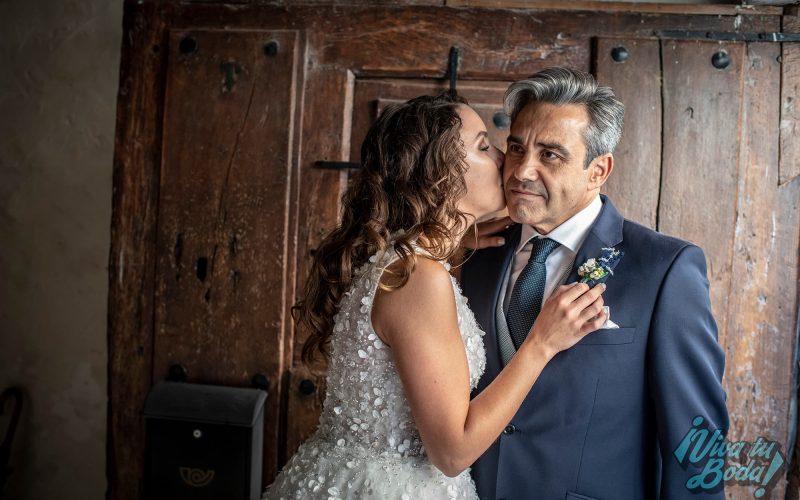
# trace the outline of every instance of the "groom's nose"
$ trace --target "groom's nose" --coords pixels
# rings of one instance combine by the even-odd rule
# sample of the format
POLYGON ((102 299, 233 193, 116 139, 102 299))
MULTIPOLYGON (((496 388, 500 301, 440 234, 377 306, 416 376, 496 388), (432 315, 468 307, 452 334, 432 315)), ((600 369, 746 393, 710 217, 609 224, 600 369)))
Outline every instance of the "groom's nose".
POLYGON ((539 175, 538 170, 539 166, 536 155, 529 151, 525 153, 525 155, 515 164, 509 166, 507 161, 507 166, 513 167, 512 175, 520 181, 531 180, 539 180, 539 175))

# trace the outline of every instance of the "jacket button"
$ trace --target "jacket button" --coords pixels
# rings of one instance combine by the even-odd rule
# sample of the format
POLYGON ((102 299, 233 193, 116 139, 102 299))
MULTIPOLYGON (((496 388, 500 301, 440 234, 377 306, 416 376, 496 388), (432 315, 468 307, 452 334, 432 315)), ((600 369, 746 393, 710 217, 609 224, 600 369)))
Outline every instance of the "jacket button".
POLYGON ((503 431, 503 434, 509 435, 514 433, 516 431, 516 427, 512 424, 508 424, 503 431))

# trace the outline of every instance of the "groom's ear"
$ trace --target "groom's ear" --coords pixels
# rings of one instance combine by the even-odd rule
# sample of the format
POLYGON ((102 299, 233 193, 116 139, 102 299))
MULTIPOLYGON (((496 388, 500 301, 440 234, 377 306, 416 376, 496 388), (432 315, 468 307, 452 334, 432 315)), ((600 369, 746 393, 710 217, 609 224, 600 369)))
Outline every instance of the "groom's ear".
POLYGON ((598 189, 606 182, 612 171, 614 165, 613 154, 607 153, 597 157, 592 161, 587 169, 589 177, 588 178, 589 183, 587 187, 589 190, 598 189))

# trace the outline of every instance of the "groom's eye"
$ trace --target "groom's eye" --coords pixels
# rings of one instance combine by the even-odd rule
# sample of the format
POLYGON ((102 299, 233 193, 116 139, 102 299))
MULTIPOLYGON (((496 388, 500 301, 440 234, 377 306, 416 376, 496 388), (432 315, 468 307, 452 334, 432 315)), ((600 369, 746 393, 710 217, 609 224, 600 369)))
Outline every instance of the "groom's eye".
POLYGON ((551 151, 546 151, 543 153, 543 157, 548 160, 556 160, 560 159, 559 155, 551 151))
POLYGON ((508 146, 508 152, 519 154, 523 153, 523 148, 518 144, 514 143, 510 143, 508 146))

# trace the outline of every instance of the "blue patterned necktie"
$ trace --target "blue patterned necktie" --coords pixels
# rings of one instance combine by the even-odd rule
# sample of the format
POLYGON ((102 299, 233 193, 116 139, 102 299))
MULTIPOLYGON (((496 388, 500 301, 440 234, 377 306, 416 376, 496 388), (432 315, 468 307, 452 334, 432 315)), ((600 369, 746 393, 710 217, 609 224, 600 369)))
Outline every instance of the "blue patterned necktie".
POLYGON ((545 262, 550 253, 561 244, 548 238, 537 237, 533 242, 530 258, 520 274, 513 288, 506 315, 506 320, 515 349, 518 349, 528 334, 541 309, 546 281, 546 269, 545 262))

